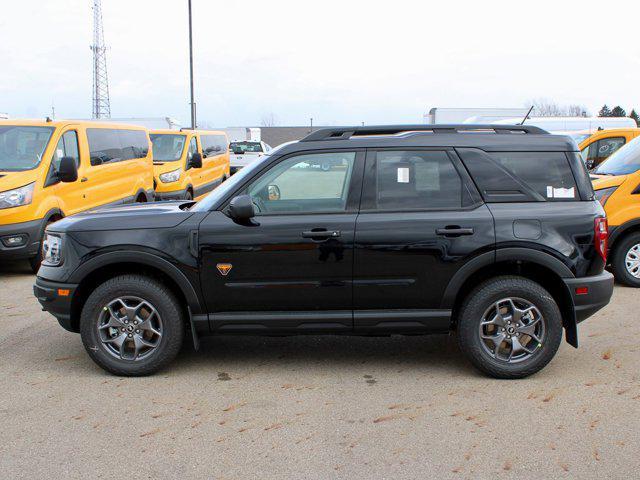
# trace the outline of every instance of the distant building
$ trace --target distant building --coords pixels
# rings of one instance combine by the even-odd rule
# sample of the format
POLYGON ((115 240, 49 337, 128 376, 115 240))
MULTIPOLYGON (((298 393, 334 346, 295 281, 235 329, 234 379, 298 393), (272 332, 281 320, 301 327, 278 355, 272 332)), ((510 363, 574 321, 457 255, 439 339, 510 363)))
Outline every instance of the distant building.
POLYGON ((428 113, 424 115, 424 122, 428 124, 460 124, 464 123, 487 124, 500 120, 509 119, 513 119, 514 123, 518 123, 523 120, 529 109, 527 108, 446 108, 436 107, 430 109, 428 113))
POLYGON ((4 113, 0 112, 0 119, 8 119, 9 117, 8 113, 4 113))

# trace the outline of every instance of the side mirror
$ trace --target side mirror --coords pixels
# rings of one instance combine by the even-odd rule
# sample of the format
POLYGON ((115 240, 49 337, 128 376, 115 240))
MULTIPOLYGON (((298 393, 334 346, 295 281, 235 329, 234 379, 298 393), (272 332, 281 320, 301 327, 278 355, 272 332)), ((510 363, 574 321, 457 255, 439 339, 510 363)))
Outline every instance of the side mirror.
POLYGON ((66 156, 61 159, 58 169, 57 174, 58 178, 61 182, 68 183, 75 182, 78 178, 78 170, 75 158, 66 156))
POLYGON ((193 168, 202 168, 202 155, 198 152, 194 152, 189 162, 189 166, 193 168))
POLYGON ((231 200, 229 205, 228 212, 229 216, 233 219, 240 222, 249 220, 255 216, 253 201, 250 195, 240 195, 235 197, 231 200))

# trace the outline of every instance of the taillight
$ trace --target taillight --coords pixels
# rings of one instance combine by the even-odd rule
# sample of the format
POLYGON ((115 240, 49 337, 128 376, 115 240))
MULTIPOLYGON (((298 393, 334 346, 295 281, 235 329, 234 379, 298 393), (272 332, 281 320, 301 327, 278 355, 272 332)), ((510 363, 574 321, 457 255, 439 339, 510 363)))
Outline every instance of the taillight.
POLYGON ((607 259, 608 241, 608 223, 606 217, 599 217, 595 219, 594 233, 594 237, 595 247, 598 253, 606 264, 607 259))

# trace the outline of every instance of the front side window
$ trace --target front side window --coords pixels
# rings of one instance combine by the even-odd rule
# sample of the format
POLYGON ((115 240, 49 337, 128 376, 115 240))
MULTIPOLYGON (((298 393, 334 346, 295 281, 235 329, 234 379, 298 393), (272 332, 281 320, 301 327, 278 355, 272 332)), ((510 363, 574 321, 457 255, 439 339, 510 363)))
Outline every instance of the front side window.
POLYGON ((58 143, 52 157, 52 166, 57 172, 61 159, 64 157, 70 157, 74 158, 78 167, 80 166, 78 147, 78 139, 76 131, 68 131, 63 134, 58 143))
POLYGON ((598 143, 597 150, 597 158, 599 162, 607 158, 614 153, 619 149, 625 144, 625 137, 614 137, 610 138, 601 139, 598 143))
POLYGON ((594 174, 611 175, 624 175, 634 173, 640 169, 640 137, 638 137, 617 151, 597 167, 594 174))
MULTIPOLYGON (((465 202, 466 190, 458 173, 445 151, 378 151, 376 155, 375 180, 375 187, 369 186, 375 190, 373 205, 366 205, 366 209, 391 210, 436 209, 461 208, 465 202)), ((372 198, 368 193, 365 197, 372 198)))
POLYGON ((182 156, 186 142, 186 135, 182 134, 150 134, 150 137, 152 144, 153 157, 154 161, 167 162, 180 160, 182 156))
POLYGON ((198 151, 196 137, 192 137, 189 144, 189 148, 187 154, 187 160, 189 160, 192 158, 193 154, 197 152, 198 151))
POLYGON ((42 157, 55 128, 51 127, 17 126, 15 125, 2 125, 0 128, 0 171, 22 171, 34 169, 40 164, 42 157))
POLYGON ((305 154, 286 159, 272 167, 249 186, 246 191, 253 199, 257 214, 298 213, 340 212, 346 210, 348 191, 355 160, 355 152, 341 152, 335 153, 305 154), (332 169, 326 170, 319 167, 323 165, 331 165, 332 169))

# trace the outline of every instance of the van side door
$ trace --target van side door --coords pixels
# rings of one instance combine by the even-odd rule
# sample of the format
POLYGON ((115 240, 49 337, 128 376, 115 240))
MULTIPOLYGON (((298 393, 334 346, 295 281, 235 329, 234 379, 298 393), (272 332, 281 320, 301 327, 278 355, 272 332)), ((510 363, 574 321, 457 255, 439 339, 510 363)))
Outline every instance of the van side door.
POLYGON ((494 222, 489 209, 482 202, 467 172, 452 149, 408 149, 368 149, 360 213, 357 220, 354 247, 354 331, 362 333, 390 333, 414 329, 416 333, 448 331, 452 312, 441 308, 445 290, 453 276, 467 261, 485 252, 492 258, 495 242, 494 222))

